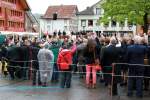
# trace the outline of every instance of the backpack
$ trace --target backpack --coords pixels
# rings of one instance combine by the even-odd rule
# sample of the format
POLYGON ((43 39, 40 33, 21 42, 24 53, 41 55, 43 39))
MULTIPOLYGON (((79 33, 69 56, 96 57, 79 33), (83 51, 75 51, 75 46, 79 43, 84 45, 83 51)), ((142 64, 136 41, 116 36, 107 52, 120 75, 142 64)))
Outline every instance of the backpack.
POLYGON ((60 70, 69 70, 70 68, 71 63, 72 65, 72 55, 71 51, 67 49, 64 49, 60 51, 58 56, 57 63, 60 70))

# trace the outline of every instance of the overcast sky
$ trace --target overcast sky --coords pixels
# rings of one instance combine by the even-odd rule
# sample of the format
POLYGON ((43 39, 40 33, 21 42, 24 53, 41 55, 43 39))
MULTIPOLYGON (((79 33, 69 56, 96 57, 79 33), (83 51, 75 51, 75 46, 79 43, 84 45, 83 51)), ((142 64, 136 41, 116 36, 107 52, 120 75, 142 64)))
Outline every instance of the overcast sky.
POLYGON ((90 6, 98 2, 99 1, 101 0, 27 0, 28 3, 33 13, 35 13, 44 14, 46 11, 48 7, 48 6, 53 5, 62 5, 60 4, 67 5, 77 5, 79 10, 80 11, 84 10, 87 6, 90 6))

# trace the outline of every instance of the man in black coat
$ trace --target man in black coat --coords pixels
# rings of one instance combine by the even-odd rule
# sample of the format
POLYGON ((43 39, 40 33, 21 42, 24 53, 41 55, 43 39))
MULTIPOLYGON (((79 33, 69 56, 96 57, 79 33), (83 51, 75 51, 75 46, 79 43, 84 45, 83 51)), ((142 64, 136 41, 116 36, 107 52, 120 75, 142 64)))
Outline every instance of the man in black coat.
MULTIPOLYGON (((144 76, 149 77, 150 77, 150 45, 148 47, 147 45, 148 51, 147 56, 148 60, 148 64, 149 66, 146 66, 145 69, 144 76)), ((144 81, 144 90, 147 90, 145 91, 149 90, 150 86, 149 88, 150 84, 150 78, 145 78, 144 81)))
POLYGON ((33 74, 33 78, 31 79, 33 79, 33 83, 31 84, 36 85, 36 77, 38 73, 38 79, 37 77, 38 81, 38 85, 42 85, 41 84, 40 76, 39 67, 37 55, 40 49, 40 48, 35 47, 31 47, 32 53, 31 51, 32 55, 31 53, 32 57, 31 56, 32 63, 32 67, 33 71, 32 69, 33 74))
POLYGON ((112 71, 113 63, 117 63, 118 61, 119 55, 118 50, 116 46, 117 41, 116 40, 112 38, 110 41, 110 44, 104 48, 104 49, 101 55, 102 55, 101 60, 102 66, 104 67, 103 70, 104 73, 110 73, 108 74, 104 74, 104 78, 105 84, 107 84, 109 87, 110 90, 111 85, 113 85, 113 89, 112 92, 113 94, 111 95, 117 95, 117 83, 115 82, 112 84, 111 84, 112 82, 112 74, 111 76, 112 71))
POLYGON ((131 65, 129 65, 129 75, 130 77, 128 79, 128 94, 126 95, 131 96, 133 95, 133 91, 134 81, 136 84, 136 96, 138 97, 142 97, 143 95, 143 77, 139 77, 139 76, 143 76, 144 74, 144 68, 143 63, 144 65, 144 59, 145 55, 147 52, 146 46, 142 45, 141 46, 142 41, 141 37, 136 37, 135 36, 134 41, 135 44, 128 46, 127 51, 127 59, 129 64, 133 64, 131 65))
POLYGON ((31 65, 31 64, 30 60, 32 55, 31 54, 32 50, 30 48, 30 42, 27 40, 26 39, 24 45, 19 48, 21 48, 21 52, 19 54, 21 55, 21 59, 19 60, 23 61, 20 63, 22 64, 21 67, 23 67, 22 70, 22 75, 23 79, 26 79, 24 80, 29 79, 29 69, 31 65))
POLYGON ((8 72, 9 72, 12 79, 16 78, 15 77, 15 75, 19 78, 21 78, 20 67, 16 67, 20 65, 20 62, 17 61, 20 61, 21 58, 19 57, 21 57, 19 53, 21 52, 21 51, 20 47, 14 46, 10 46, 12 47, 8 47, 6 55, 6 57, 8 60, 9 65, 8 68, 8 72))

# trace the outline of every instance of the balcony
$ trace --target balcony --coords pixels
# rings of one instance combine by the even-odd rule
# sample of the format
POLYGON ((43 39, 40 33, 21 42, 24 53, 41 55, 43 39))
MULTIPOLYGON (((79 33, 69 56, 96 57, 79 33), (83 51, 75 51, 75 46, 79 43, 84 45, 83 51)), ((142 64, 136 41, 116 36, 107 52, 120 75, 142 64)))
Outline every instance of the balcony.
POLYGON ((24 32, 24 28, 17 28, 18 32, 24 32))
POLYGON ((5 31, 4 26, 0 26, 0 31, 4 31, 4 29, 5 31))
POLYGON ((14 9, 16 9, 16 4, 10 3, 11 2, 1 1, 1 5, 3 5, 3 7, 14 9))
POLYGON ((3 13, 0 13, 0 19, 4 19, 5 17, 3 13))
POLYGON ((24 22, 24 17, 23 16, 19 17, 15 16, 10 16, 9 14, 8 19, 11 21, 15 21, 24 22))
POLYGON ((13 27, 8 27, 7 30, 11 31, 15 31, 13 27))
POLYGON ((133 28, 131 27, 104 27, 102 28, 106 31, 133 31, 133 28))
POLYGON ((10 31, 19 32, 23 32, 24 30, 24 28, 20 28, 8 27, 9 32, 10 31))

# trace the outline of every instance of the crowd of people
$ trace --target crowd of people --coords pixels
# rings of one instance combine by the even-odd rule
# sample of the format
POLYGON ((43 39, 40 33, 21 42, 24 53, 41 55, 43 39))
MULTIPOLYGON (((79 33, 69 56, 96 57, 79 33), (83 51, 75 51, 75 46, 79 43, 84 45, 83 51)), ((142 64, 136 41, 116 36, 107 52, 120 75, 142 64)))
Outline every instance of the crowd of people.
POLYGON ((122 86, 127 85, 128 91, 127 95, 132 97, 135 89, 136 91, 136 97, 143 97, 143 86, 145 90, 149 90, 150 68, 150 52, 150 48, 148 43, 148 39, 143 34, 135 36, 131 35, 125 35, 123 36, 114 34, 110 36, 106 35, 102 35, 98 36, 94 33, 89 33, 82 35, 82 34, 66 36, 67 35, 51 35, 43 36, 41 40, 37 38, 29 39, 28 37, 24 37, 20 40, 19 38, 15 39, 10 36, 5 43, 1 45, 1 50, 0 54, 2 62, 7 61, 8 63, 7 68, 8 72, 7 73, 3 65, 2 71, 5 75, 9 73, 13 80, 16 76, 26 79, 29 77, 33 79, 33 85, 36 85, 36 79, 38 79, 38 85, 47 86, 49 81, 54 82, 60 82, 61 88, 71 88, 71 79, 73 73, 78 73, 81 78, 86 81, 85 85, 89 88, 96 88, 98 77, 108 88, 108 90, 112 91, 112 95, 117 95, 117 85, 119 84, 122 86), (18 69, 17 65, 22 66, 18 69), (146 63, 145 59, 148 59, 146 63), (143 65, 147 64, 147 66, 143 65))

